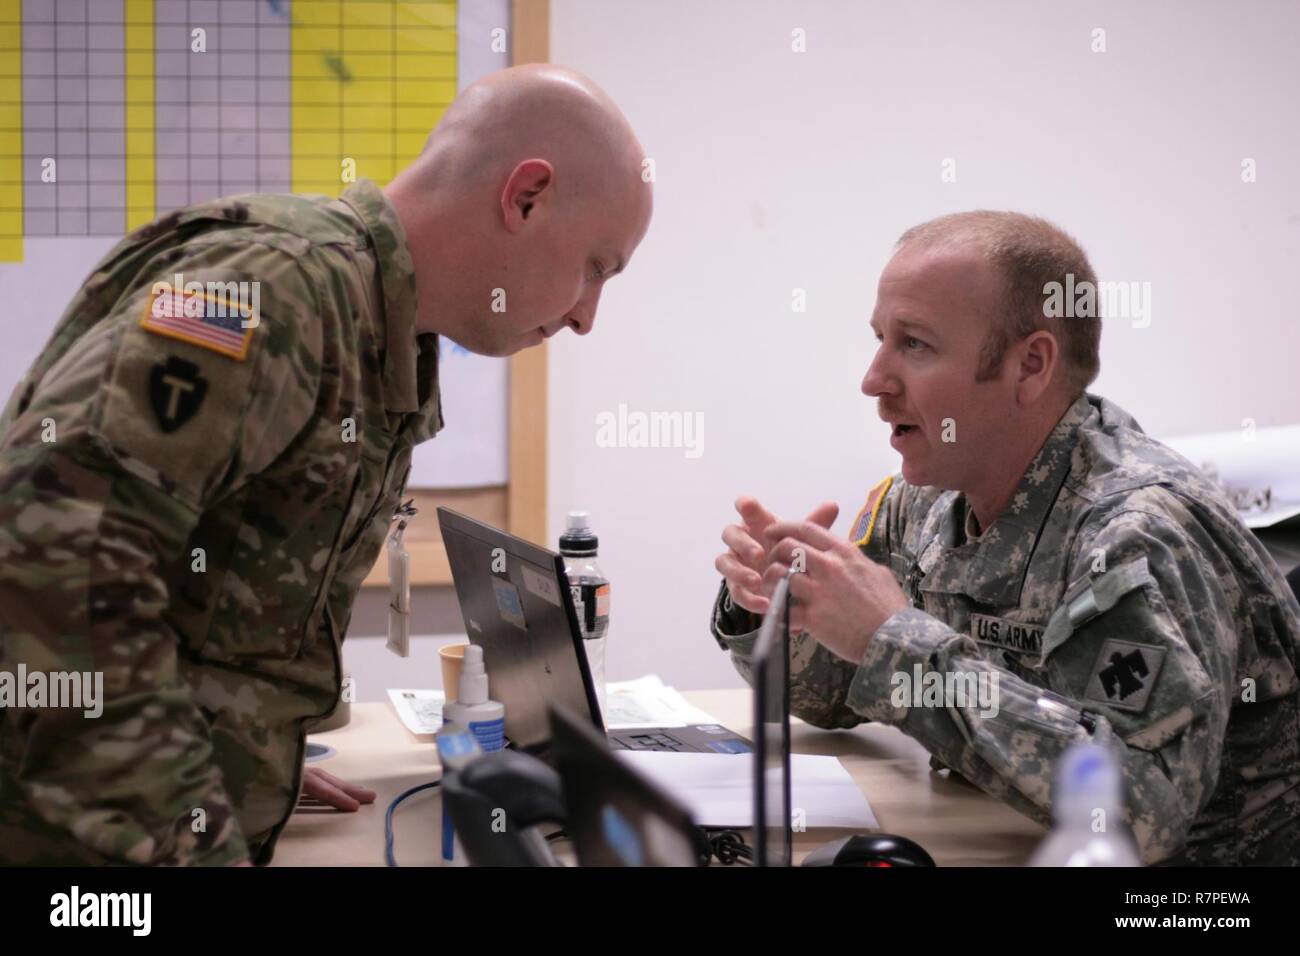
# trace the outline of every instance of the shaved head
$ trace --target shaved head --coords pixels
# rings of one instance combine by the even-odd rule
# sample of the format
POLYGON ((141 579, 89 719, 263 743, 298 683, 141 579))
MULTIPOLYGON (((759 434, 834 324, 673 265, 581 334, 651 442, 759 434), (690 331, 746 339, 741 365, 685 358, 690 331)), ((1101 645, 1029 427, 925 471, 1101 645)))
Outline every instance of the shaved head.
POLYGON ((466 184, 505 174, 522 160, 538 156, 576 172, 606 178, 612 173, 638 173, 644 153, 624 115, 604 91, 580 73, 551 65, 534 64, 498 71, 472 84, 453 102, 429 137, 418 165, 432 158, 431 169, 444 166, 466 184))
POLYGON ((644 152, 626 118, 609 96, 582 73, 539 63, 495 72, 471 85, 456 98, 429 137, 420 156, 385 189, 402 222, 416 267, 420 312, 417 329, 442 333, 475 352, 501 356, 538 343, 566 326, 583 335, 591 329, 603 280, 622 270, 647 229, 652 211, 651 185, 641 177, 644 152))

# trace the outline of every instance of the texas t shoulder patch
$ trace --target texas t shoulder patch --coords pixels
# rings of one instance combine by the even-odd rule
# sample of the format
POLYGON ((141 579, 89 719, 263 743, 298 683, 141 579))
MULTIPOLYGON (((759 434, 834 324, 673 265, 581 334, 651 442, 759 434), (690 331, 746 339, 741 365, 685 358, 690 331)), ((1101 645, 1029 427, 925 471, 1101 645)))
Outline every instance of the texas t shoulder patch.
MULTIPOLYGON (((238 294, 234 298, 219 291, 182 290, 160 282, 147 302, 141 325, 147 331, 205 348, 239 361, 245 360, 254 329, 258 322, 255 312, 243 307, 238 294)), ((233 283, 212 283, 216 286, 237 286, 233 283)))
POLYGON ((208 381, 200 375, 196 364, 171 355, 165 363, 158 363, 151 367, 148 386, 150 402, 163 433, 171 433, 189 421, 198 410, 207 392, 208 381))
POLYGON ((1116 709, 1138 713, 1145 709, 1159 674, 1167 648, 1135 643, 1111 638, 1103 643, 1085 690, 1084 698, 1116 709))

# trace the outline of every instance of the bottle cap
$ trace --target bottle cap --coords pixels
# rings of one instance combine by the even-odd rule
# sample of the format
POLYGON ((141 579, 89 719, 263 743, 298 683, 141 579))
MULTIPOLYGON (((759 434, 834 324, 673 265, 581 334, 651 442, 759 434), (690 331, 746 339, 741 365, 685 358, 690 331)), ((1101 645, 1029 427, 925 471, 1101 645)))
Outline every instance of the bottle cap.
POLYGON ((1056 771, 1056 787, 1053 816, 1058 821, 1074 824, 1087 823, 1096 810, 1105 810, 1108 814, 1122 812, 1122 774, 1115 756, 1107 749, 1095 744, 1077 744, 1070 747, 1061 758, 1056 771))
POLYGON ((560 538, 560 553, 571 555, 595 555, 598 548, 598 538, 592 530, 589 511, 570 511, 566 518, 566 529, 560 538))
POLYGON ((482 646, 471 644, 465 648, 463 666, 459 680, 457 705, 472 705, 488 702, 488 677, 485 670, 482 646))

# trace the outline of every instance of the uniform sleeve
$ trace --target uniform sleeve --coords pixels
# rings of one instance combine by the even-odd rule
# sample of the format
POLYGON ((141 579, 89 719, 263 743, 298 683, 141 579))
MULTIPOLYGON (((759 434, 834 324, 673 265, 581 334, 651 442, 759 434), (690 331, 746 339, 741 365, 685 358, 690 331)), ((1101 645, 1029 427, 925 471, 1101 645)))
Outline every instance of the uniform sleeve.
POLYGON ((146 864, 227 864, 247 857, 247 849, 212 754, 207 723, 181 675, 185 642, 168 622, 169 580, 221 566, 224 556, 203 554, 190 539, 204 509, 278 457, 311 419, 321 368, 314 286, 295 259, 282 251, 227 235, 219 242, 194 241, 153 258, 104 319, 96 323, 28 389, 0 443, 0 663, 9 671, 86 674, 103 684, 95 707, 33 706, 3 710, 4 734, 19 758, 10 769, 29 808, 106 862, 146 864), (169 321, 170 307, 158 308, 156 283, 178 273, 230 302, 236 286, 208 284, 248 282, 242 301, 258 311, 215 325, 169 321))
POLYGON ((1039 664, 1046 679, 1045 690, 983 660, 973 640, 915 608, 896 613, 877 631, 852 682, 848 703, 858 714, 898 726, 975 784, 1042 823, 1050 822, 1052 771, 1067 745, 1090 739, 1113 750, 1123 767, 1127 818, 1145 863, 1163 861, 1184 845, 1191 825, 1215 789, 1233 688, 1236 643, 1233 606, 1214 561, 1182 523, 1159 511, 1129 511, 1109 516, 1083 535, 1072 561, 1071 585, 1045 627, 1039 664), (938 706, 903 693, 934 672, 933 686, 949 677, 968 694, 946 695, 938 706))
MULTIPOLYGON (((792 714, 812 725, 825 729, 850 728, 867 719, 848 705, 848 691, 857 671, 857 666, 834 655, 806 632, 790 636, 790 697, 792 714)), ((866 503, 850 530, 850 537, 868 557, 889 567, 891 536, 898 541, 902 534, 906 484, 898 479, 886 479, 871 490, 866 503)), ((763 618, 734 604, 723 580, 713 608, 711 632, 720 647, 730 653, 733 665, 745 681, 752 686, 752 653, 763 618)))

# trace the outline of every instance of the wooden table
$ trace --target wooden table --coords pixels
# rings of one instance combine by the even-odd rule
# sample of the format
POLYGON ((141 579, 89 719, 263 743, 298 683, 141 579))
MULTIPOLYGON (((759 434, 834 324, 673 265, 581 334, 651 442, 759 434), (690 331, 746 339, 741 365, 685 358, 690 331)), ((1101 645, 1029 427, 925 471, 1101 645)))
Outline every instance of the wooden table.
MULTIPOLYGON (((837 756, 866 795, 884 831, 909 837, 924 846, 940 865, 1022 865, 1044 834, 1043 828, 966 783, 931 771, 927 751, 895 728, 869 724, 847 731, 823 731, 796 720, 791 727, 793 752, 837 756)), ((346 727, 309 738, 336 748, 338 754, 313 764, 342 778, 374 789, 379 794, 375 804, 351 814, 328 810, 296 813, 279 840, 273 866, 384 865, 384 813, 391 800, 407 789, 441 776, 432 736, 417 737, 404 728, 389 703, 353 704, 351 721, 346 727)), ((408 798, 394 813, 395 853, 401 866, 440 865, 441 791, 434 789, 408 798)), ((751 695, 747 689, 684 692, 685 698, 737 732, 749 736, 751 695)), ((844 830, 811 829, 795 835, 795 862, 825 842, 847 834, 844 830)))

